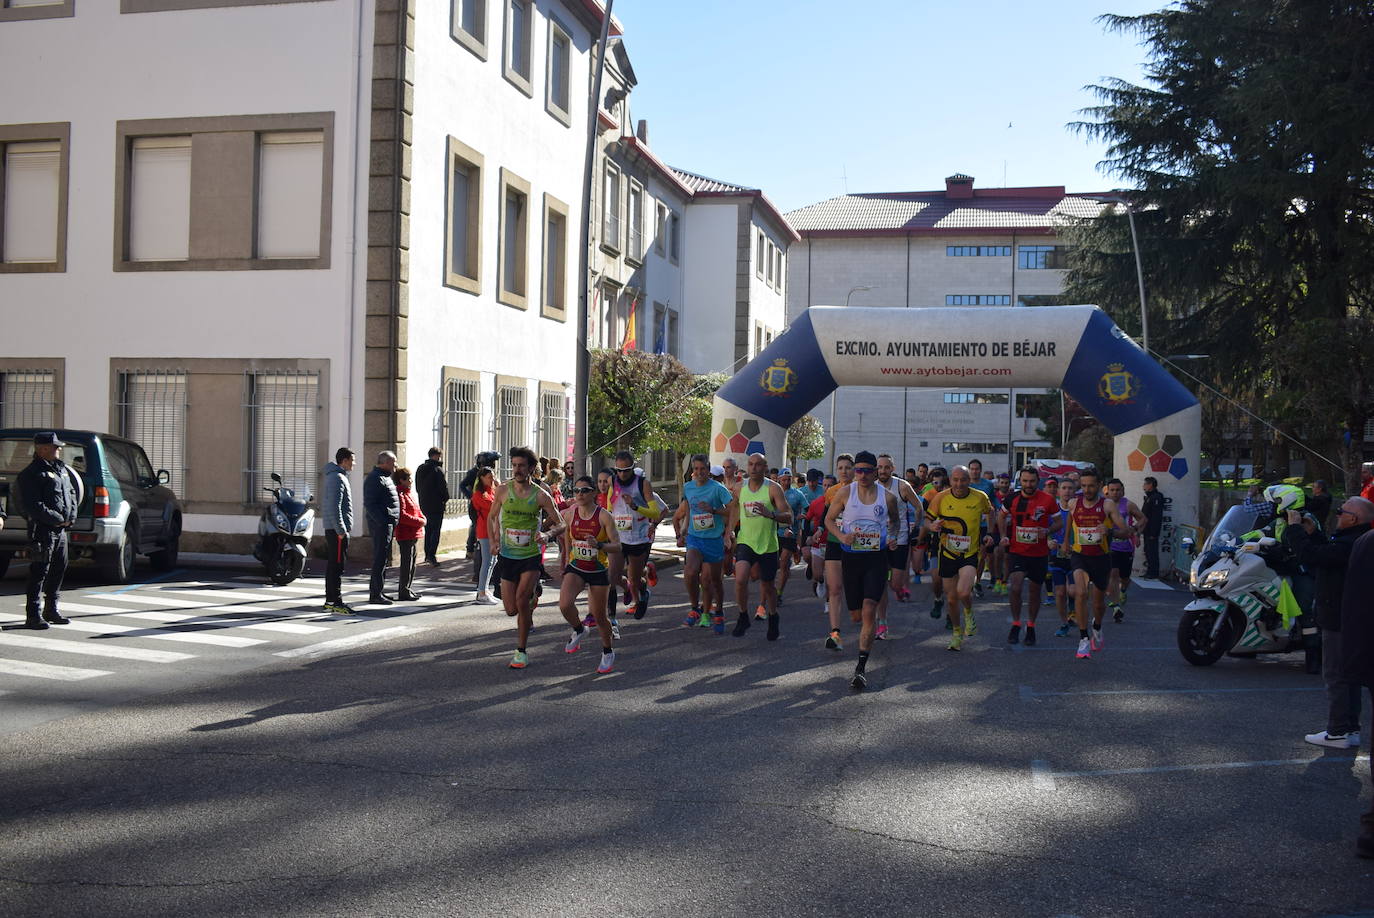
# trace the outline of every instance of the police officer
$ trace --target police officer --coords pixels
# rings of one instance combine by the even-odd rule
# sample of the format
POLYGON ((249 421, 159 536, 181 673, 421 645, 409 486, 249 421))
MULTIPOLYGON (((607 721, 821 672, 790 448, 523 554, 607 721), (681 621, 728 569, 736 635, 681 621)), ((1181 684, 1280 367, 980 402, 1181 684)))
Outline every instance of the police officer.
POLYGON ((35 459, 19 475, 16 481, 29 525, 30 555, 26 603, 26 628, 45 630, 51 624, 68 624, 69 620, 60 614, 57 606, 59 593, 68 562, 68 531, 75 522, 83 494, 84 486, 79 475, 61 461, 60 451, 64 444, 54 432, 40 432, 34 436, 35 459), (40 591, 44 599, 41 616, 39 602, 40 591))

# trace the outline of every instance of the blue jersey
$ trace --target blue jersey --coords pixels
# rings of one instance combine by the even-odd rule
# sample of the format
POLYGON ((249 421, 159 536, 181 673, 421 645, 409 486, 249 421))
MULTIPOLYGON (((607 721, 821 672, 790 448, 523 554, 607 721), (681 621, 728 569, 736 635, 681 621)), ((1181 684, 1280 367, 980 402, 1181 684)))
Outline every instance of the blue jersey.
MULTIPOLYGON (((970 487, 985 494, 995 511, 1000 509, 1001 505, 995 496, 995 487, 992 481, 985 479, 971 481, 970 487)), ((982 523, 981 528, 985 530, 987 528, 986 519, 982 523)))
POLYGON ((723 537, 726 517, 710 511, 726 508, 733 498, 729 490, 722 484, 710 479, 703 485, 698 485, 694 479, 690 479, 683 485, 683 495, 688 507, 688 522, 686 532, 697 539, 711 539, 723 537), (705 503, 710 510, 701 510, 699 503, 705 503))
POLYGON ((808 499, 806 489, 794 487, 785 491, 785 498, 792 515, 792 522, 784 525, 780 524, 778 528, 778 533, 781 537, 790 528, 794 533, 799 534, 806 511, 810 503, 815 498, 808 499))

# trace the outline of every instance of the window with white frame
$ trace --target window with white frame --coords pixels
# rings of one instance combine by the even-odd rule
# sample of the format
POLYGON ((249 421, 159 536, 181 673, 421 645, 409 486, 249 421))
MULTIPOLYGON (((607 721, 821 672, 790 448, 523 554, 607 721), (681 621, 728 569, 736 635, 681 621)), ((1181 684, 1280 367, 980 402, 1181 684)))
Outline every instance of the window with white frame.
POLYGON ((453 0, 451 19, 451 36, 485 61, 487 55, 487 9, 489 0, 453 0))
POLYGON ((445 379, 442 393, 440 442, 447 460, 445 468, 452 499, 446 509, 446 516, 466 513, 466 499, 461 498, 460 484, 466 468, 478 451, 478 438, 480 426, 480 385, 478 379, 450 378, 445 379))
POLYGON ((666 251, 666 240, 668 213, 668 208, 662 201, 656 201, 655 212, 655 234, 654 243, 655 251, 660 255, 664 255, 666 251))
POLYGON ((142 445, 155 469, 169 471, 172 486, 181 496, 186 497, 186 470, 187 373, 174 369, 125 372, 119 373, 119 434, 142 445))
POLYGON ((316 258, 320 255, 323 152, 323 131, 273 132, 259 135, 257 234, 257 257, 262 258, 316 258))
POLYGON ((546 389, 541 391, 540 430, 538 456, 564 460, 567 452, 567 395, 561 390, 546 389))
POLYGON ((762 231, 757 231, 756 246, 756 257, 755 261, 756 275, 759 279, 765 278, 765 260, 767 256, 767 250, 766 239, 762 231))
POLYGON ((50 370, 32 369, 19 369, 0 372, 0 427, 56 427, 56 373, 50 370))
POLYGON ((448 211, 446 216, 445 285, 479 295, 481 291, 482 211, 482 179, 484 159, 481 154, 454 138, 448 137, 448 211))
POLYGON ((602 245, 619 253, 621 243, 621 210, 620 206, 621 190, 621 171, 614 163, 607 161, 604 168, 603 195, 602 245))
POLYGON ((501 217, 499 259, 500 264, 498 300, 509 305, 525 308, 527 304, 527 281, 528 259, 527 244, 529 232, 529 183, 503 168, 501 172, 501 217))
POLYGON ((261 501, 266 493, 262 489, 273 484, 270 476, 274 472, 281 476, 285 486, 295 489, 299 495, 313 495, 321 464, 317 439, 320 374, 314 371, 259 370, 247 372, 249 435, 248 501, 261 501))
POLYGON ((128 258, 133 262, 183 261, 189 258, 192 139, 190 135, 162 137, 140 137, 132 142, 130 188, 128 258))
POLYGON ((628 193, 627 234, 627 258, 642 262, 644 255, 643 230, 643 215, 644 189, 639 183, 631 180, 628 193))
POLYGON ((531 72, 534 9, 531 0, 506 0, 506 26, 504 76, 527 95, 532 95, 531 72))
POLYGON ((776 270, 775 274, 776 284, 776 288, 780 294, 783 289, 784 265, 784 257, 782 248, 777 248, 775 251, 776 270))
POLYGON ((497 387, 496 394, 496 430, 497 450, 500 455, 500 477, 504 480, 511 476, 509 453, 515 446, 530 446, 527 430, 527 391, 524 385, 504 384, 497 387))
POLYGON ((678 262, 681 242, 680 235, 681 220, 679 214, 672 212, 669 221, 669 257, 674 263, 678 262))
POLYGON ((546 91, 546 108, 553 116, 566 125, 571 125, 571 105, 572 43, 570 35, 556 20, 549 18, 546 91))
POLYGON ((0 270, 62 270, 65 262, 65 218, 66 197, 64 156, 66 125, 0 127, 0 209, 4 210, 0 224, 0 270), (25 134, 41 133, 44 128, 59 128, 64 138, 21 140, 25 134))
POLYGON ((775 278, 775 264, 774 257, 775 247, 771 241, 768 241, 766 245, 765 267, 766 269, 766 283, 770 288, 774 286, 775 278))
POLYGON ((564 203, 546 193, 544 199, 543 284, 543 303, 542 314, 551 318, 561 319, 566 318, 569 208, 564 203))

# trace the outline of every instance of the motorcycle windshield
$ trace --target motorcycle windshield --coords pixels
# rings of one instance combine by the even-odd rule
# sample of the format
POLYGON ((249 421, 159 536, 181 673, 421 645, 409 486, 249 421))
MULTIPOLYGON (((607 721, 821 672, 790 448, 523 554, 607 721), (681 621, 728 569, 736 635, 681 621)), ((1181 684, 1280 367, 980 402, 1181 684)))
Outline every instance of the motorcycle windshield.
POLYGON ((1258 503, 1244 503, 1231 507, 1221 518, 1204 543, 1197 559, 1197 569, 1204 570, 1217 562, 1223 553, 1237 550, 1246 540, 1245 535, 1263 528, 1273 521, 1275 515, 1271 502, 1258 503))
POLYGON ((282 489, 280 493, 279 504, 284 513, 294 518, 298 517, 305 512, 306 506, 306 502, 296 497, 295 492, 289 489, 282 489))

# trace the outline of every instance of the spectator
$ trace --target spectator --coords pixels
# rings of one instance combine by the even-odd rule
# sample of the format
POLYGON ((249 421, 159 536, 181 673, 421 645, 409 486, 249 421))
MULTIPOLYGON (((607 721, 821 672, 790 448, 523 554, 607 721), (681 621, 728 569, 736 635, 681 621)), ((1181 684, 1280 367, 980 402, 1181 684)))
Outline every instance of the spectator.
POLYGON ((28 523, 30 561, 27 584, 25 628, 37 630, 49 629, 50 624, 65 625, 71 622, 58 611, 58 600, 68 562, 68 531, 74 525, 84 492, 84 483, 76 471, 63 463, 60 453, 64 444, 54 431, 34 434, 34 460, 14 479, 28 523), (40 616, 40 593, 43 601, 40 616))
MULTIPOLYGON (((1374 533, 1367 532, 1356 540, 1352 549, 1341 607, 1342 660, 1341 677, 1351 685, 1369 687, 1374 704, 1374 533)), ((1369 812, 1361 816, 1361 830, 1355 850, 1361 857, 1374 858, 1374 806, 1369 812)), ((1374 761, 1370 769, 1374 775, 1374 761)))
POLYGON ((1343 635, 1341 629, 1341 607, 1352 550, 1357 539, 1369 532, 1374 521, 1374 504, 1362 498, 1348 498, 1338 511, 1337 530, 1329 539, 1324 539, 1314 520, 1305 517, 1296 511, 1289 511, 1288 520, 1290 527, 1300 521, 1309 538, 1300 554, 1301 563, 1316 574, 1315 610, 1322 633, 1323 674, 1328 700, 1328 723, 1326 730, 1304 737, 1311 744, 1341 748, 1359 748, 1360 702, 1359 684, 1345 681, 1341 671, 1343 635))
POLYGON ((1374 502, 1374 462, 1364 462, 1361 468, 1361 488, 1360 495, 1363 499, 1374 502))
POLYGON ((428 459, 415 472, 414 481, 419 507, 426 519, 424 538, 424 560, 431 565, 439 565, 437 554, 446 506, 451 497, 448 481, 442 465, 442 450, 433 446, 428 452, 428 459))
POLYGON ((466 547, 466 556, 473 561, 473 569, 468 582, 477 583, 480 563, 478 540, 476 533, 476 516, 471 501, 479 469, 484 468, 495 469, 500 459, 499 453, 492 451, 482 451, 476 455, 473 465, 465 474, 460 482, 460 492, 462 497, 469 500, 469 526, 466 547))
POLYGON ((325 597, 324 612, 331 614, 353 614, 354 610, 345 604, 342 597, 342 578, 347 558, 349 539, 353 524, 353 510, 351 496, 351 487, 348 476, 355 464, 355 454, 345 446, 336 451, 334 462, 326 464, 323 471, 323 494, 321 512, 326 546, 325 597))
POLYGON ((573 489, 576 477, 575 472, 575 464, 570 460, 562 464, 562 469, 563 479, 562 490, 563 496, 568 503, 571 503, 573 499, 573 489))
POLYGON ((478 470, 470 500, 474 519, 473 530, 477 539, 480 560, 478 567, 479 574, 477 584, 478 589, 476 600, 478 604, 493 605, 497 602, 488 592, 496 555, 490 534, 489 515, 494 499, 496 484, 492 468, 484 468, 478 470))
POLYGON ((1312 487, 1312 496, 1306 500, 1306 509, 1317 521, 1323 530, 1329 529, 1329 519, 1332 501, 1326 482, 1322 480, 1315 480, 1312 487))
POLYGON ((1157 478, 1148 475, 1143 481, 1144 495, 1140 509, 1147 521, 1143 534, 1143 544, 1146 570, 1143 579, 1155 580, 1159 579, 1159 545, 1163 522, 1165 500, 1158 488, 1157 478))
POLYGON ((556 465, 550 465, 544 482, 560 512, 568 506, 568 500, 564 493, 562 473, 556 465))
POLYGON ((397 468, 392 475, 399 501, 399 516, 395 531, 395 539, 400 547, 400 561, 398 598, 407 601, 415 601, 421 598, 412 588, 415 568, 417 543, 421 533, 426 528, 426 517, 416 501, 412 485, 412 475, 407 468, 397 468))
POLYGON ((383 592, 385 569, 389 558, 396 523, 400 514, 399 496, 394 482, 391 477, 396 468, 396 455, 390 451, 383 451, 378 455, 375 467, 364 480, 363 491, 363 503, 373 545, 373 553, 369 593, 369 604, 391 605, 395 600, 383 592))

